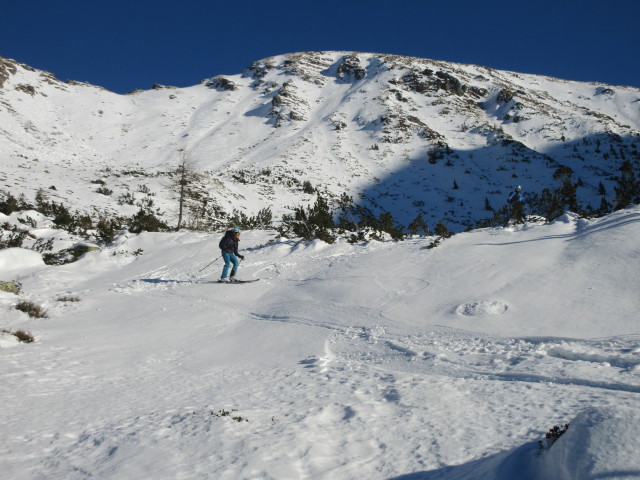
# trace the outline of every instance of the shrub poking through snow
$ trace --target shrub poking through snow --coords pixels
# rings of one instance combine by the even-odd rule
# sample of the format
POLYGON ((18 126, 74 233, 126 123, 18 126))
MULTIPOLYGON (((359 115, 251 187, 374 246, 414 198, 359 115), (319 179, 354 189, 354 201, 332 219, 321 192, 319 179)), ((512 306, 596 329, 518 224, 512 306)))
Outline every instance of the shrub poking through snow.
POLYGON ((30 317, 37 318, 48 318, 48 314, 44 308, 30 301, 22 300, 14 307, 18 310, 28 314, 30 317))
POLYGON ((35 340, 33 336, 30 332, 23 330, 18 330, 11 333, 21 342, 26 343, 31 343, 35 340))
POLYGON ((232 412, 222 409, 217 412, 218 413, 211 412, 211 416, 212 415, 216 417, 229 417, 233 420, 239 422, 244 422, 242 421, 248 422, 248 419, 232 413, 237 411, 237 409, 232 409, 232 412))
POLYGON ((79 302, 80 300, 80 298, 76 296, 72 296, 64 295, 66 296, 59 297, 57 300, 60 302, 79 302))
POLYGON ((35 339, 31 333, 27 331, 23 330, 12 331, 7 329, 1 329, 0 332, 9 334, 15 336, 20 342, 25 343, 31 343, 35 341, 35 339))
POLYGON ((558 438, 564 434, 569 428, 569 423, 562 425, 557 425, 550 429, 545 435, 545 439, 539 441, 538 443, 540 450, 548 450, 558 438))

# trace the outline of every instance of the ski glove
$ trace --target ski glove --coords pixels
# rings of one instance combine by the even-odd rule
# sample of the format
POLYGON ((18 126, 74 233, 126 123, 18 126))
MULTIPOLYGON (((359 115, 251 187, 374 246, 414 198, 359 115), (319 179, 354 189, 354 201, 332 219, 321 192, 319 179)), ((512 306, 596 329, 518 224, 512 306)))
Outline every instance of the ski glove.
POLYGON ((238 255, 239 258, 243 260, 244 260, 245 257, 242 255, 238 255))

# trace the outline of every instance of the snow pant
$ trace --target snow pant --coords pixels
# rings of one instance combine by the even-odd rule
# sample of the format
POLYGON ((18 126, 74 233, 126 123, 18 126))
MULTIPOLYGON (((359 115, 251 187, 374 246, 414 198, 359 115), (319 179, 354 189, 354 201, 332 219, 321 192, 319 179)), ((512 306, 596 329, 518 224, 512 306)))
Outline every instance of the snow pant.
POLYGON ((229 268, 233 265, 231 272, 231 277, 235 277, 238 267, 239 263, 238 259, 235 254, 228 252, 222 252, 222 257, 225 263, 222 273, 221 278, 226 278, 229 272, 229 268))

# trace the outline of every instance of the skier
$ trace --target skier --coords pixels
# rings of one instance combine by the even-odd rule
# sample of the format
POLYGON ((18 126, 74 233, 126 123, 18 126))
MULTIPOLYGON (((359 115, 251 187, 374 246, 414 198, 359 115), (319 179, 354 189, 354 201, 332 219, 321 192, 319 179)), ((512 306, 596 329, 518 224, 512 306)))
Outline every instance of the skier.
POLYGON ((507 201, 509 205, 512 205, 516 202, 520 203, 524 203, 524 199, 521 193, 521 189, 522 189, 521 185, 517 185, 514 190, 509 196, 507 201))
POLYGON ((235 277, 239 263, 238 258, 244 259, 244 256, 238 253, 238 246, 241 229, 236 227, 234 229, 227 231, 219 243, 222 257, 225 262, 220 280, 222 282, 237 281, 236 276, 235 277), (229 268, 233 263, 233 267, 231 271, 230 278, 226 278, 229 272, 229 268))
POLYGON ((525 200, 521 192, 522 188, 521 185, 517 185, 512 193, 511 192, 507 200, 507 219, 505 225, 513 218, 516 222, 520 221, 520 222, 524 221, 524 210, 525 200))

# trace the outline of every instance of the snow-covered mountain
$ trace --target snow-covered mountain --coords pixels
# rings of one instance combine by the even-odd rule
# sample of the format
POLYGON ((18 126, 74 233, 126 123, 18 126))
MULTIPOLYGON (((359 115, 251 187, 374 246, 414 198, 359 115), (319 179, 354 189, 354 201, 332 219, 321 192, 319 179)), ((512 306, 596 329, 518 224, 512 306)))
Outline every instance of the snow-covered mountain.
MULTIPOLYGON (((125 229, 93 251, 42 211, 0 213, 0 453, 2 479, 198 479, 563 480, 640 478, 640 346, 638 324, 640 205, 596 218, 584 218, 569 212, 552 222, 478 229, 453 236, 434 249, 434 237, 411 237, 404 241, 323 242, 281 238, 272 230, 250 230, 242 233, 240 278, 261 280, 245 285, 219 284, 218 233, 187 231, 133 234, 125 229), (73 250, 75 262, 46 262, 46 243, 56 252, 73 250), (571 425, 554 443, 544 433, 571 425)), ((270 206, 276 216, 292 205, 315 200, 305 181, 329 197, 349 193, 369 208, 388 211, 405 223, 422 210, 431 223, 441 219, 457 230, 485 215, 485 198, 497 208, 516 181, 532 192, 554 185, 553 173, 562 166, 573 170, 581 200, 597 206, 600 195, 611 196, 620 161, 638 161, 640 91, 389 55, 329 52, 286 55, 256 62, 240 75, 210 78, 190 88, 159 87, 122 96, 88 84, 58 82, 52 75, 6 59, 0 60, 0 189, 32 199, 40 188, 52 200, 96 216, 104 213, 133 214, 141 201, 161 209, 169 222, 174 211, 167 174, 186 158, 204 173, 212 201, 229 214, 235 207, 249 214, 270 206)))
POLYGON ((501 207, 514 184, 521 184, 528 193, 556 186, 553 174, 561 165, 571 168, 581 203, 597 208, 603 195, 611 202, 616 175, 624 158, 639 162, 640 90, 636 88, 567 81, 553 78, 401 56, 346 52, 314 52, 283 55, 254 62, 241 74, 213 77, 187 89, 155 85, 151 90, 119 95, 85 83, 58 81, 53 75, 7 59, 0 59, 0 153, 3 162, 0 189, 32 199, 38 189, 44 188, 50 199, 95 216, 101 212, 135 213, 135 202, 151 195, 167 222, 174 222, 175 206, 167 187, 167 175, 185 157, 204 173, 211 202, 229 214, 235 208, 249 215, 270 206, 276 219, 290 206, 308 203, 316 197, 303 191, 304 181, 330 198, 346 193, 375 212, 389 211, 404 226, 421 212, 431 225, 442 219, 454 230, 460 230, 489 215, 485 206, 501 207))

